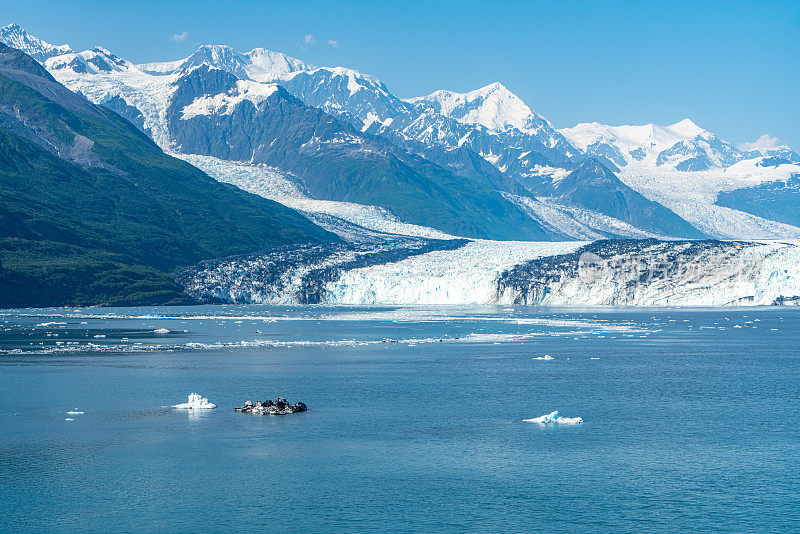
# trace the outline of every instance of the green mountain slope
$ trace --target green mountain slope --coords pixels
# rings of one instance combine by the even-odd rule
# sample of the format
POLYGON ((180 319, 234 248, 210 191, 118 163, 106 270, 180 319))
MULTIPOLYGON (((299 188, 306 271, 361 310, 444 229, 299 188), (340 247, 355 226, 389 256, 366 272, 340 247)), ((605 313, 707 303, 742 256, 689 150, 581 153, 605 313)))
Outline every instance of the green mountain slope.
POLYGON ((291 243, 325 242, 338 239, 282 205, 217 182, 187 163, 168 156, 134 126, 111 111, 92 104, 58 84, 36 61, 19 51, 0 45, 0 266, 0 307, 94 304, 163 303, 185 299, 169 273, 177 267, 212 258, 247 253, 291 243))

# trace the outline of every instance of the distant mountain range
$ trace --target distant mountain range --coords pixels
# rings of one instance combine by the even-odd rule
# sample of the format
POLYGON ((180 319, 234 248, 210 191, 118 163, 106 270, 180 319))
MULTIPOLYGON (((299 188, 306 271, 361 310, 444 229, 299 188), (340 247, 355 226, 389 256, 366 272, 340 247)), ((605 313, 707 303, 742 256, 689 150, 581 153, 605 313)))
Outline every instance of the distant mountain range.
POLYGON ((289 179, 309 198, 379 206, 404 221, 469 238, 555 240, 608 237, 743 238, 800 237, 793 218, 772 216, 792 192, 800 169, 800 156, 787 146, 737 148, 686 119, 672 125, 614 126, 586 123, 559 130, 498 82, 465 94, 442 90, 419 98, 399 99, 376 77, 343 67, 318 67, 280 53, 258 48, 244 54, 224 45, 202 46, 184 60, 135 65, 100 47, 81 52, 46 43, 14 24, 0 29, 0 41, 20 48, 42 63, 59 82, 129 119, 166 151, 179 155, 200 155, 251 166, 265 166, 289 179), (758 205, 741 200, 766 183, 784 185, 760 189, 758 205))

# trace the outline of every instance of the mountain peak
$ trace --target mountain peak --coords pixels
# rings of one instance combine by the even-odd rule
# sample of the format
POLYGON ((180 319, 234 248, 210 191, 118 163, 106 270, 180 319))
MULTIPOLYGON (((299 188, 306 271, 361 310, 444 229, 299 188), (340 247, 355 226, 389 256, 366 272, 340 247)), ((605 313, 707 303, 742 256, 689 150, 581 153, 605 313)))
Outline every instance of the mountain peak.
POLYGON ((515 96, 506 87, 499 82, 496 81, 485 86, 475 90, 466 93, 466 94, 483 95, 488 95, 494 93, 502 93, 504 97, 508 95, 515 96))
POLYGON ((668 128, 681 135, 690 138, 692 138, 707 132, 697 125, 689 118, 686 118, 678 122, 667 127, 668 128))
POLYGON ((501 131, 514 128, 526 133, 535 133, 545 124, 550 126, 546 120, 532 111, 522 100, 499 82, 494 82, 483 87, 465 93, 461 93, 445 90, 439 90, 427 96, 411 99, 411 103, 426 103, 434 106, 437 112, 463 123, 481 125, 490 130, 501 131))
POLYGON ((733 146, 686 118, 676 123, 666 126, 653 124, 612 126, 595 123, 582 123, 570 128, 558 130, 577 147, 596 157, 605 157, 613 161, 618 168, 633 163, 654 167, 666 166, 680 171, 691 170, 705 170, 712 167, 727 167, 742 159, 743 155, 733 146))
POLYGON ((255 48, 249 52, 245 53, 240 52, 227 45, 218 45, 201 45, 189 56, 182 60, 166 62, 147 63, 138 66, 144 71, 156 75, 166 75, 188 71, 195 67, 203 65, 224 70, 241 79, 268 82, 295 71, 308 69, 310 66, 299 60, 280 53, 261 48, 255 48))
POLYGON ((78 75, 107 73, 114 72, 140 72, 131 62, 120 58, 101 46, 95 46, 91 49, 78 53, 72 52, 61 54, 51 57, 44 61, 45 67, 51 71, 71 71, 78 75))
POLYGON ((57 46, 46 42, 30 34, 23 28, 14 22, 4 27, 0 28, 0 41, 10 47, 18 49, 24 52, 40 62, 44 62, 48 58, 63 54, 72 52, 71 48, 67 45, 61 45, 57 46))

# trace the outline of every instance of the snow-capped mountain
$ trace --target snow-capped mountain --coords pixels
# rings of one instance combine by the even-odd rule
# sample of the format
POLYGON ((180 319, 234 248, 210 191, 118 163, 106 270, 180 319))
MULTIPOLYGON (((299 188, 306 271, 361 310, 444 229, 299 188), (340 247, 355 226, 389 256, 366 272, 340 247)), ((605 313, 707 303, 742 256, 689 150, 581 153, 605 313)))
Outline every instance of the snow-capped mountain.
POLYGON ((97 46, 92 49, 78 53, 70 52, 48 58, 44 62, 45 67, 50 71, 67 70, 77 74, 91 74, 118 72, 139 72, 138 68, 130 62, 119 58, 104 48, 97 46))
POLYGON ((717 138, 714 134, 701 128, 688 118, 666 127, 653 124, 633 126, 610 126, 597 123, 582 123, 570 128, 560 130, 574 145, 594 156, 609 161, 619 168, 636 163, 651 167, 665 166, 680 171, 695 171, 706 170, 712 167, 727 167, 746 158, 740 150, 730 144, 717 138))
POLYGON ((185 59, 171 62, 156 62, 139 65, 140 70, 155 75, 166 75, 178 73, 185 73, 195 67, 205 65, 227 71, 241 79, 263 82, 269 82, 296 71, 306 70, 313 67, 297 59, 287 56, 281 53, 269 51, 262 48, 257 48, 245 53, 238 52, 226 45, 205 45, 199 47, 195 52, 185 59))
POLYGON ((378 79, 349 69, 337 68, 320 68, 293 73, 277 81, 302 100, 331 114, 343 115, 357 128, 365 132, 384 136, 414 152, 443 165, 451 165, 460 159, 446 156, 444 152, 469 151, 479 155, 502 172, 525 179, 538 176, 550 168, 569 164, 582 156, 545 118, 535 113, 516 96, 498 82, 464 95, 443 90, 429 96, 404 100, 397 97, 378 79), (454 105, 459 99, 463 105, 454 105))
POLYGON ((38 61, 42 62, 51 57, 72 52, 72 49, 67 45, 53 45, 31 35, 25 30, 18 25, 13 23, 1 28, 0 29, 0 41, 8 46, 21 50, 38 61))
POLYGON ((428 180, 447 185, 449 202, 467 202, 462 210, 452 207, 456 217, 480 217, 479 198, 486 198, 505 215, 491 223, 512 233, 522 220, 537 231, 519 234, 542 238, 665 237, 775 238, 800 235, 800 228, 762 217, 769 209, 756 212, 741 201, 735 207, 716 205, 718 194, 792 178, 800 169, 800 159, 791 149, 770 143, 738 149, 687 119, 669 126, 608 126, 590 122, 559 130, 498 82, 464 94, 442 90, 420 98, 398 99, 379 78, 343 67, 317 67, 286 55, 258 48, 244 54, 224 45, 202 46, 183 60, 135 65, 99 47, 80 53, 45 43, 13 25, 1 30, 2 39, 23 43, 61 83, 128 118, 168 152, 194 154, 253 165, 267 165, 291 178, 318 200, 356 202, 388 207, 394 200, 405 223, 434 224, 438 230, 457 235, 467 227, 441 226, 442 218, 429 218, 437 210, 422 211, 415 201, 433 191, 428 180), (415 202, 401 201, 398 190, 389 190, 398 167, 415 202), (370 187, 356 187, 369 165, 370 187), (321 115, 308 112, 308 107, 323 111, 321 115), (389 166, 373 165, 377 157, 389 166), (513 213, 514 223, 501 219, 513 213), (604 165, 583 164, 592 159, 604 165))
MULTIPOLYGON (((164 155, 125 121, 59 85, 57 81, 127 118, 165 150, 206 171, 229 192, 249 191, 303 213, 291 215, 313 229, 308 220, 342 237, 342 242, 283 247, 186 267, 177 280, 192 296, 240 302, 327 303, 445 303, 591 305, 688 305, 800 303, 799 245, 800 233, 800 170, 795 152, 769 138, 736 148, 687 120, 668 126, 613 127, 587 123, 559 131, 499 83, 466 93, 439 91, 426 97, 401 100, 375 77, 342 67, 315 67, 285 55, 258 49, 243 54, 223 46, 204 46, 181 61, 135 65, 100 47, 77 53, 66 47, 54 47, 11 26, 1 34, 26 46, 40 61, 14 51, 6 66, 31 92, 50 95, 53 109, 88 110, 117 121, 150 153, 164 155), (781 240, 768 243, 707 241, 705 237, 781 240), (18 70, 24 60, 37 81, 18 70), (701 238, 695 241, 675 241, 674 237, 701 238)), ((88 136, 45 134, 35 110, 21 115, 10 91, 0 128, 37 144, 69 165, 116 176, 124 186, 129 176, 115 165, 105 165, 88 136)), ((183 194, 184 187, 156 176, 152 189, 183 194)), ((214 202, 200 194, 197 201, 214 202)))
POLYGON ((494 131, 502 131, 513 128, 529 134, 535 134, 544 129, 553 137, 557 137, 553 127, 545 118, 535 113, 519 98, 497 81, 479 89, 464 93, 460 93, 444 90, 437 91, 427 96, 408 99, 413 105, 428 106, 437 113, 466 124, 477 124, 494 131))
POLYGON ((454 146, 469 146, 502 171, 529 178, 547 174, 547 166, 568 167, 581 158, 581 154, 557 131, 547 119, 532 111, 521 99, 499 83, 495 82, 479 89, 464 93, 443 90, 437 91, 428 96, 409 99, 418 115, 424 117, 439 116, 454 120, 465 127, 455 129, 460 135, 454 146))

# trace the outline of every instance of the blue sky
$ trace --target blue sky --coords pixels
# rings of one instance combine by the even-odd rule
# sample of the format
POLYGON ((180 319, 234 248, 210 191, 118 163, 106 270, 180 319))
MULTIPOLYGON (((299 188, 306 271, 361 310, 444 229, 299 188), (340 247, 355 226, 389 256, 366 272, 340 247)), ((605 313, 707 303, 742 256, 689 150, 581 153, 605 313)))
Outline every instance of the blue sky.
POLYGON ((134 62, 184 58, 199 44, 228 44, 244 52, 258 46, 280 51, 315 64, 348 66, 380 77, 398 97, 420 96, 441 88, 463 91, 499 81, 560 128, 591 120, 610 124, 673 123, 686 117, 736 144, 769 133, 800 151, 800 1, 723 2, 602 2, 543 1, 539 2, 469 1, 450 2, 268 1, 73 1, 3 0, 3 23, 16 22, 47 41, 83 49, 99 44, 134 62))

